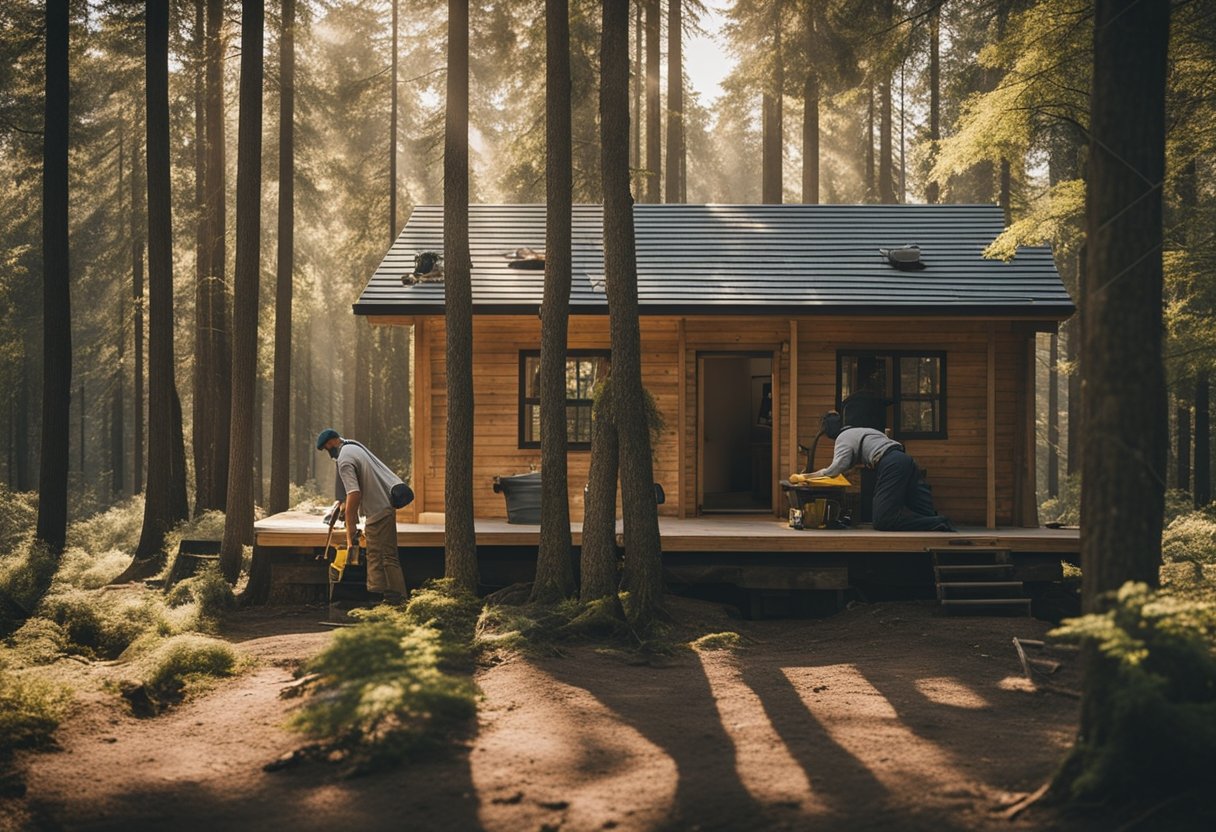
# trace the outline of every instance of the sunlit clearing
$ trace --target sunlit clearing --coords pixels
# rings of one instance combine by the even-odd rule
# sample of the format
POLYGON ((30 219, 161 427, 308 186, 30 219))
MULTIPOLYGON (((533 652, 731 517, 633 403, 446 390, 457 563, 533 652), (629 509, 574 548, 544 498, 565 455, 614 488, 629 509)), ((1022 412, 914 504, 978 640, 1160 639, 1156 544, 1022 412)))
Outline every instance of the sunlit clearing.
POLYGON ((553 818, 539 803, 560 801, 568 805, 562 826, 572 829, 596 829, 611 821, 621 824, 621 795, 630 795, 628 823, 633 828, 652 828, 660 824, 671 812, 679 778, 674 760, 583 688, 563 684, 530 664, 518 663, 509 674, 489 674, 479 682, 488 703, 497 703, 491 729, 481 734, 471 756, 471 774, 481 809, 479 816, 483 829, 537 829, 553 818), (518 803, 505 826, 501 814, 488 810, 495 803, 518 803), (530 691, 546 690, 547 698, 539 702, 530 691))
POLYGON ((997 683, 997 687, 1002 690, 1011 691, 1032 692, 1036 689, 1033 684, 1023 676, 1018 676, 1012 675, 1004 678, 997 683))
POLYGON ((761 700, 743 680, 734 656, 719 653, 700 653, 699 657, 724 729, 733 742, 738 780, 759 803, 799 803, 805 809, 825 807, 811 805, 816 802, 805 772, 795 759, 767 716, 761 700))
POLYGON ((991 706, 989 702, 970 688, 954 679, 949 677, 937 677, 916 680, 913 685, 928 700, 936 704, 957 708, 974 709, 983 709, 991 706))
POLYGON ((891 702, 852 665, 783 668, 783 672, 809 710, 831 738, 859 761, 870 761, 871 773, 884 785, 896 793, 913 793, 947 783, 955 784, 965 776, 945 752, 935 744, 918 736, 901 721, 891 702), (830 689, 824 685, 824 680, 831 678, 830 689))

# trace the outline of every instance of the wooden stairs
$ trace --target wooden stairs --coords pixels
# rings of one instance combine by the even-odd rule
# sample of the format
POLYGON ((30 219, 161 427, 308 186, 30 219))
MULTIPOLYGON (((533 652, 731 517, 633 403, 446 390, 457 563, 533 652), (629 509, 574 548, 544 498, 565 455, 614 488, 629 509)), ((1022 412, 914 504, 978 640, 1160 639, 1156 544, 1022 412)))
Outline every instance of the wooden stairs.
POLYGON ((946 614, 979 615, 1031 615, 1031 599, 1025 596, 1024 582, 1014 579, 1014 567, 1009 551, 1001 549, 977 549, 963 550, 953 549, 931 549, 937 595, 940 604, 946 614))

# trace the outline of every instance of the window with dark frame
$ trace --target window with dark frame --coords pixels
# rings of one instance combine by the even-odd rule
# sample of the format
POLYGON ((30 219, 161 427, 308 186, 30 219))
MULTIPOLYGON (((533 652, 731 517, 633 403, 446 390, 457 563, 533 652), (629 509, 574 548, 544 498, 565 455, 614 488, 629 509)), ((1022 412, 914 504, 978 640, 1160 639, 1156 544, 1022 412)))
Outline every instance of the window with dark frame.
MULTIPOLYGON (((593 402, 592 395, 596 384, 607 376, 609 367, 609 352, 604 350, 571 350, 566 355, 566 407, 567 441, 569 450, 589 450, 591 441, 591 418, 593 402)), ((540 353, 535 351, 520 351, 519 418, 519 449, 540 448, 540 387, 539 383, 540 353)))
POLYGON ((853 394, 864 391, 890 401, 888 424, 895 438, 947 439, 946 410, 946 353, 942 351, 884 350, 842 350, 837 352, 837 409, 843 411, 844 402, 853 394))

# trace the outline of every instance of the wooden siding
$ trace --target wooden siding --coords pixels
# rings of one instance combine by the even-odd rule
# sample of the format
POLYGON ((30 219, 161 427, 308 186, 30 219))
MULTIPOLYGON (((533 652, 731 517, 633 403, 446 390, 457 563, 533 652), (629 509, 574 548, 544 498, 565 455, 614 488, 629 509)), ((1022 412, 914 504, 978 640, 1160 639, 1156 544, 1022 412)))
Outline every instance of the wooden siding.
MULTIPOLYGON (((997 526, 1025 523, 1027 507, 1015 496, 1033 473, 1025 453, 1026 371, 1027 339, 1033 338, 1033 326, 1011 321, 896 318, 779 318, 769 315, 750 317, 642 317, 643 379, 668 422, 655 453, 655 475, 669 495, 659 514, 675 518, 697 515, 700 404, 697 354, 708 352, 765 352, 774 355, 774 510, 784 513, 776 482, 792 471, 797 441, 809 444, 817 432, 819 415, 835 406, 837 349, 943 349, 947 355, 947 438, 907 440, 907 448, 928 471, 937 507, 959 524, 984 525, 988 522, 989 434, 988 353, 991 336, 994 362, 994 513, 997 526), (797 399, 791 411, 791 363, 797 363, 797 399)), ((474 487, 476 517, 505 518, 505 500, 491 489, 493 477, 525 472, 540 463, 540 450, 518 448, 519 352, 539 347, 539 320, 533 316, 477 316, 474 325, 475 432, 474 487)), ((416 509, 401 513, 402 521, 443 511, 445 422, 446 418, 444 328, 441 316, 416 318, 414 434, 416 509)), ((568 343, 571 349, 608 349, 607 317, 582 316, 572 319, 568 343)), ((569 453, 571 512, 576 523, 583 517, 582 493, 591 456, 587 450, 569 453)), ((831 443, 821 442, 815 462, 822 467, 831 459, 831 443)))

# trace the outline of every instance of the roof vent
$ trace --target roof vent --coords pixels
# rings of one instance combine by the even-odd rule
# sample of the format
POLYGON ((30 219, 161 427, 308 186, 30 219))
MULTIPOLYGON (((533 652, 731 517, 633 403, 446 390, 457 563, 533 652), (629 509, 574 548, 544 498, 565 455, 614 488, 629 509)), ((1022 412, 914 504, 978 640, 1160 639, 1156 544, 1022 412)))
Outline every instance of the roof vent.
POLYGON ((914 271, 924 269, 925 265, 920 258, 920 250, 918 244, 909 244, 901 247, 889 248, 879 248, 879 253, 893 268, 903 271, 914 271))
POLYGON ((404 285, 412 285, 422 282, 443 282, 444 278, 443 263, 443 255, 435 251, 423 251, 415 255, 413 272, 402 276, 401 280, 404 285))
POLYGON ((509 268, 529 270, 545 270, 545 255, 543 251, 537 251, 528 247, 520 247, 503 254, 509 268))

